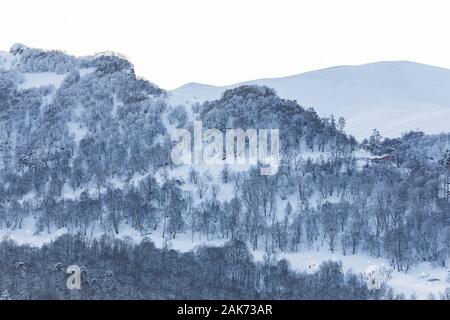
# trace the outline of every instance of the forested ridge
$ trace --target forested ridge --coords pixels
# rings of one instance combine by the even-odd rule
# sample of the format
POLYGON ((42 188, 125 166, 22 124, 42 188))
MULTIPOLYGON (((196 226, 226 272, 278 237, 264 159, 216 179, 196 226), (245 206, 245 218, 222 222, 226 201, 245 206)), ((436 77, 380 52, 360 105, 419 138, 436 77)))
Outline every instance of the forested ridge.
POLYGON ((40 248, 35 248, 25 245, 20 246, 11 241, 5 240, 0 243, 0 272, 1 299, 140 299, 360 299, 402 299, 402 295, 394 295, 391 290, 368 290, 365 281, 358 275, 343 272, 341 264, 337 262, 324 262, 315 273, 299 273, 291 271, 286 260, 276 261, 267 258, 264 262, 255 262, 244 243, 236 240, 228 243, 222 247, 201 247, 192 252, 182 253, 167 248, 159 249, 148 239, 144 239, 138 244, 105 236, 88 243, 80 236, 64 235, 53 242, 40 248), (76 263, 81 267, 81 290, 69 290, 66 286, 68 275, 65 268, 76 263))

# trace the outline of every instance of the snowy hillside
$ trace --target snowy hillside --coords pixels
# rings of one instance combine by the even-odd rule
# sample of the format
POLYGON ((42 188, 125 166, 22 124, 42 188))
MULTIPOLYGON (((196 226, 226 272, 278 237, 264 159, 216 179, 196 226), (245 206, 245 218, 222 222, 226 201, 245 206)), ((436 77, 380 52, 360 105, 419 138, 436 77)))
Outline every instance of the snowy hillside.
POLYGON ((313 107, 320 116, 333 114, 337 116, 344 116, 347 121, 347 132, 360 139, 368 137, 374 128, 378 128, 383 136, 396 137, 410 130, 420 129, 428 133, 438 133, 450 131, 450 123, 444 119, 450 119, 450 70, 406 61, 380 62, 357 66, 343 66, 330 68, 287 77, 255 80, 223 87, 213 86, 195 83, 190 83, 171 91, 176 94, 196 99, 200 101, 218 99, 224 90, 246 84, 253 84, 264 85, 275 89, 280 97, 295 100, 304 107, 313 107))
MULTIPOLYGON (((43 244, 63 242, 65 246, 78 237, 91 244, 124 240, 130 246, 150 239, 154 248, 172 248, 179 254, 205 245, 222 249, 244 246, 250 259, 285 270, 283 258, 291 263, 291 269, 307 274, 326 270, 327 260, 343 262, 327 266, 347 271, 352 270, 362 279, 350 281, 349 287, 362 288, 361 295, 350 298, 394 298, 389 290, 426 299, 431 292, 437 297, 447 289, 447 272, 450 266, 450 167, 449 134, 428 135, 439 128, 448 131, 443 112, 447 94, 442 84, 450 83, 445 70, 406 63, 385 63, 356 67, 339 67, 287 78, 260 81, 269 86, 244 85, 221 92, 224 88, 188 85, 170 94, 136 75, 132 63, 117 55, 103 54, 87 57, 74 57, 58 51, 47 51, 15 44, 9 53, 0 53, 0 238, 44 248, 43 244), (171 135, 176 127, 195 132, 195 121, 201 121, 205 127, 221 131, 231 128, 254 129, 279 128, 280 162, 274 175, 262 175, 258 164, 177 164, 170 160, 174 142, 171 135), (410 133, 398 139, 383 139, 375 133, 362 145, 346 133, 348 128, 355 131, 355 122, 368 131, 391 120, 400 123, 419 113, 434 109, 440 116, 431 130, 410 133), (391 274, 379 294, 365 287, 364 272, 371 265, 383 266, 391 274), (268 86, 276 88, 281 95, 296 94, 299 85, 311 99, 315 94, 327 108, 316 112, 304 98, 297 102, 284 99, 268 86), (347 114, 347 120, 320 117, 324 113, 347 114), (385 106, 367 110, 368 102, 385 106), (199 104, 195 97, 201 93, 200 99, 216 99, 199 104), (357 108, 357 101, 365 102, 365 108, 357 108), (394 112, 401 114, 401 119, 393 119, 394 112), (399 84, 409 80, 407 88, 399 84)), ((204 265, 223 264, 228 262, 212 256, 204 265)), ((326 296, 319 290, 318 298, 337 298, 341 291, 326 296)), ((0 272, 0 283, 5 282, 9 272, 0 272)), ((0 242, 0 249, 10 246, 7 240, 0 242)), ((290 282, 296 289, 305 287, 290 282)), ((49 268, 43 261, 42 270, 49 268)))

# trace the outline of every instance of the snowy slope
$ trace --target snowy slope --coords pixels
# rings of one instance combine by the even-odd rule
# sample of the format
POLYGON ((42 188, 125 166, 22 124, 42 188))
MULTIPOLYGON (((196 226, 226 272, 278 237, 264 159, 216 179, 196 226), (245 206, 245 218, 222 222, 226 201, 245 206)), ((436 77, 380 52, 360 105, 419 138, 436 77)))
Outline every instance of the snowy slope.
POLYGON ((187 84, 172 91, 174 94, 195 98, 199 101, 218 99, 224 90, 244 84, 259 84, 274 88, 281 97, 296 100, 304 107, 313 107, 320 116, 333 114, 337 116, 344 116, 347 121, 346 131, 360 139, 369 136, 373 128, 378 128, 384 136, 395 137, 409 130, 419 129, 429 133, 450 132, 450 113, 450 70, 406 61, 380 62, 357 66, 340 66, 282 78, 262 79, 221 87, 192 83, 187 84))
POLYGON ((8 70, 14 67, 15 61, 16 63, 14 56, 7 52, 0 51, 0 70, 8 70))
MULTIPOLYGON (((320 115, 329 114, 343 115, 347 117, 348 130, 358 136, 367 135, 374 126, 394 134, 419 123, 426 132, 450 131, 447 121, 450 111, 445 85, 450 83, 450 72, 443 69, 403 62, 391 63, 380 63, 357 67, 338 67, 280 79, 269 79, 250 82, 275 87, 281 96, 297 100, 306 107, 317 107, 320 115)), ((188 183, 181 186, 182 191, 192 193, 194 205, 200 206, 201 200, 198 195, 199 185, 188 182, 189 166, 165 169, 154 172, 136 173, 132 176, 111 178, 100 188, 94 180, 75 189, 65 183, 60 198, 76 200, 84 190, 94 198, 106 192, 106 185, 121 189, 136 185, 151 173, 160 185, 164 177, 177 178, 188 183)), ((389 283, 397 292, 402 292, 409 296, 415 292, 419 298, 427 298, 430 292, 436 295, 445 290, 448 270, 423 263, 412 267, 408 274, 395 272, 389 283)), ((279 257, 288 259, 295 270, 307 271, 312 261, 316 265, 330 259, 342 260, 345 271, 350 269, 364 274, 368 266, 375 264, 388 264, 387 259, 375 259, 362 252, 356 255, 344 256, 338 253, 332 254, 323 246, 315 244, 314 249, 295 253, 279 253, 279 257)), ((186 107, 188 119, 193 120, 196 114, 195 104, 201 100, 218 98, 225 88, 190 84, 176 90, 166 100, 170 108, 163 113, 163 123, 169 133, 175 126, 168 122, 167 115, 171 108, 182 104, 186 107)), ((48 232, 37 231, 36 226, 38 222, 35 216, 28 216, 17 230, 0 229, 0 238, 6 236, 19 242, 40 246, 67 232, 73 232, 68 228, 53 229, 48 232)), ((225 240, 217 237, 209 240, 199 233, 193 237, 189 230, 177 234, 177 238, 169 241, 162 236, 162 227, 148 235, 159 248, 170 242, 170 247, 180 251, 188 251, 199 245, 222 245, 225 240)), ((236 193, 233 182, 224 183, 219 175, 224 166, 198 167, 201 179, 211 184, 205 196, 211 197, 212 186, 220 186, 217 197, 220 202, 229 201, 236 193)), ((42 72, 19 72, 20 76, 19 91, 45 85, 60 86, 68 73, 42 72)), ((75 147, 90 131, 80 119, 86 111, 86 106, 80 104, 72 109, 73 115, 66 123, 70 135, 74 137, 75 147)), ((141 241, 142 234, 123 221, 118 236, 141 241)), ((14 55, 0 52, 0 71, 15 69, 17 61, 14 55)), ((299 201, 295 192, 286 199, 276 198, 277 216, 281 219, 288 202, 294 204, 299 201)), ((113 230, 104 225, 97 224, 91 229, 89 237, 98 237, 113 230)), ((325 152, 304 152, 300 157, 319 160, 330 155, 325 152)), ((325 200, 334 203, 337 198, 333 195, 325 198, 313 195, 310 200, 312 205, 325 200)), ((370 155, 358 149, 353 155, 358 159, 370 159, 370 155)), ((93 72, 94 68, 77 68, 81 77, 93 72)), ((36 194, 32 192, 22 197, 21 201, 36 199, 36 194)), ((261 248, 253 253, 256 259, 260 259, 265 252, 261 248)), ((113 114, 121 103, 113 96, 113 114)), ((231 171, 246 171, 249 167, 241 167, 231 171)))

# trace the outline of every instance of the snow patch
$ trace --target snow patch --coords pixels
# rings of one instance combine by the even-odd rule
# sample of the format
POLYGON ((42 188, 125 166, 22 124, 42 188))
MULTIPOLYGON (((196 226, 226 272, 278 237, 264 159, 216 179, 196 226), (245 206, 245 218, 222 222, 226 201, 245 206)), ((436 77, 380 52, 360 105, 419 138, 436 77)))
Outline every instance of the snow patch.
POLYGON ((80 126, 82 125, 78 122, 71 121, 67 123, 69 130, 70 135, 72 135, 73 136, 75 141, 77 144, 78 145, 80 141, 84 138, 85 135, 89 132, 87 128, 80 126))
POLYGON ((0 70, 2 69, 7 71, 11 69, 15 66, 16 62, 16 61, 15 57, 11 54, 7 52, 4 52, 0 51, 0 70))
POLYGON ((22 73, 24 80, 20 85, 19 83, 19 89, 24 89, 35 88, 43 86, 52 85, 58 88, 61 84, 65 78, 67 74, 59 74, 52 72, 43 72, 39 73, 22 73))
POLYGON ((81 78, 82 77, 83 77, 94 72, 97 69, 95 68, 82 68, 78 70, 81 78))

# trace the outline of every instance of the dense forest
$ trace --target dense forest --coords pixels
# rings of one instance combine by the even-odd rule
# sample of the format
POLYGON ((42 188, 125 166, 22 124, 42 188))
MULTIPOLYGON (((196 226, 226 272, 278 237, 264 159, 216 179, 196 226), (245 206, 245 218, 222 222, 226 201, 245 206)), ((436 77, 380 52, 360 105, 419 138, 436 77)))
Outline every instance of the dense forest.
POLYGON ((202 247, 193 252, 183 253, 165 248, 159 249, 148 239, 144 239, 138 244, 105 236, 88 243, 79 236, 64 235, 53 242, 40 248, 34 248, 26 245, 20 246, 9 240, 0 242, 0 285, 3 289, 1 299, 176 299, 257 299, 402 299, 402 295, 394 295, 391 290, 368 290, 365 281, 358 276, 350 273, 344 273, 340 264, 336 262, 324 262, 315 273, 298 273, 291 271, 286 260, 276 261, 269 259, 257 264, 242 241, 232 241, 221 247, 202 247), (66 286, 68 275, 65 268, 75 263, 81 267, 81 290, 69 290, 66 286))

